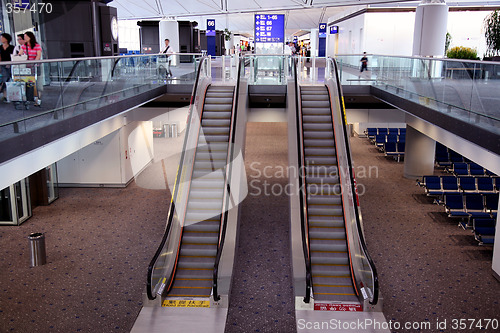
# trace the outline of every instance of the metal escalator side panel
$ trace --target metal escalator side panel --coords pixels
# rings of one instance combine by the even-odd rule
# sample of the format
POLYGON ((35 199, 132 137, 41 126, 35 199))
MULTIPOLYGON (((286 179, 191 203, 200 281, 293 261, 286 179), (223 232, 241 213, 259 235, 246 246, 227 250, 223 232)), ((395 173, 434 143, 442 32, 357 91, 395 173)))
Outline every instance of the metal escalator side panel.
POLYGON ((353 269, 353 264, 351 248, 349 231, 346 224, 346 200, 344 183, 343 179, 344 173, 338 163, 339 159, 338 138, 335 128, 334 123, 334 116, 333 111, 334 103, 332 103, 332 95, 330 91, 328 86, 326 86, 330 102, 330 107, 332 119, 332 123, 333 131, 335 139, 336 152, 338 172, 340 180, 341 191, 342 203, 344 222, 344 229, 346 233, 346 241, 348 249, 349 262, 349 266, 351 274, 351 278, 356 295, 359 297, 359 292, 358 287, 356 281, 356 276, 353 269))
POLYGON ((338 66, 334 59, 328 58, 328 62, 334 70, 329 77, 325 79, 325 84, 329 89, 331 97, 331 103, 337 107, 332 109, 332 114, 335 120, 336 137, 339 137, 339 142, 342 149, 341 164, 345 169, 344 178, 343 182, 347 190, 344 194, 349 196, 349 200, 344 204, 350 209, 346 209, 346 226, 350 232, 351 252, 354 250, 353 256, 351 257, 354 274, 358 287, 363 297, 366 309, 375 309, 376 305, 380 310, 382 306, 377 306, 379 290, 378 279, 376 268, 368 252, 364 238, 364 233, 362 223, 362 216, 360 212, 350 146, 349 138, 347 134, 347 122, 345 109, 342 96, 342 87, 339 80, 338 66))

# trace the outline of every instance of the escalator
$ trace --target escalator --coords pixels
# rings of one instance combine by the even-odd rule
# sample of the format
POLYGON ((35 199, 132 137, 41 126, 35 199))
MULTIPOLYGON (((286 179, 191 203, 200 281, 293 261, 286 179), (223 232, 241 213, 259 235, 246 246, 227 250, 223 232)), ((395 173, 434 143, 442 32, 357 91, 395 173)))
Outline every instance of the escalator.
POLYGON ((302 108, 302 123, 304 154, 306 166, 307 217, 308 217, 313 288, 315 300, 342 301, 358 302, 357 292, 354 288, 351 277, 342 203, 341 187, 339 180, 333 124, 330 108, 330 100, 327 88, 323 86, 300 86, 300 93, 302 108))
POLYGON ((161 243, 148 268, 147 295, 149 300, 153 300, 160 296, 160 304, 167 307, 170 300, 200 299, 216 301, 220 299, 217 288, 219 278, 218 267, 221 259, 228 219, 227 211, 230 207, 231 162, 233 157, 238 88, 238 80, 221 85, 213 85, 210 73, 210 58, 204 57, 200 63, 193 91, 183 148, 177 173, 166 227, 161 243))
POLYGON ((295 79, 298 169, 299 167, 298 185, 302 190, 299 194, 300 219, 303 251, 305 262, 305 287, 304 303, 314 303, 314 310, 347 311, 373 311, 377 306, 380 310, 378 280, 375 266, 367 251, 362 226, 362 221, 356 189, 355 178, 347 133, 346 117, 342 99, 342 94, 336 70, 336 62, 332 59, 327 59, 324 84, 315 84, 301 85, 295 79))
POLYGON ((223 171, 225 167, 228 154, 228 146, 234 90, 232 86, 212 86, 207 89, 201 120, 201 129, 195 157, 193 173, 187 205, 187 209, 180 248, 180 252, 174 281, 168 296, 173 297, 209 297, 212 289, 212 273, 216 257, 224 191, 225 180, 223 171))

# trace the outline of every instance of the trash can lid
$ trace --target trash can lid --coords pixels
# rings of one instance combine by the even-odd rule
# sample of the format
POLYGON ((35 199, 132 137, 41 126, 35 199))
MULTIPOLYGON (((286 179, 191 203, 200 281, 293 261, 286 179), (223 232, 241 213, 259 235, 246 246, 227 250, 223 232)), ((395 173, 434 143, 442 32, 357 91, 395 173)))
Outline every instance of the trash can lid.
POLYGON ((43 237, 43 233, 38 232, 36 233, 31 233, 29 236, 30 239, 38 238, 43 237))

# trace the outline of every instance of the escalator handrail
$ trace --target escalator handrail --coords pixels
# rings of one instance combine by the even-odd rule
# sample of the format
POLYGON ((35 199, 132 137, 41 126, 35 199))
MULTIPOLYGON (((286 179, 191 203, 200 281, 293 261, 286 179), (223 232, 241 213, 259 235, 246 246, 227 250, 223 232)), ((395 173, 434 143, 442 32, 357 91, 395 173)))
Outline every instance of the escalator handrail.
POLYGON ((297 71, 297 58, 293 58, 294 63, 293 70, 294 76, 296 107, 297 148, 298 158, 298 170, 299 192, 301 229, 302 239, 302 244, 304 255, 306 271, 306 293, 304 299, 305 304, 310 302, 310 298, 312 283, 312 273, 310 252, 309 229, 308 219, 305 215, 307 214, 307 200, 304 200, 304 193, 305 191, 303 175, 304 169, 304 161, 302 131, 301 110, 300 105, 298 84, 297 71))
POLYGON ((216 257, 214 265, 213 276, 213 295, 214 301, 220 301, 220 296, 218 293, 218 270, 220 262, 226 234, 227 224, 229 209, 229 201, 231 194, 230 182, 232 174, 232 168, 229 164, 233 161, 234 153, 234 149, 236 130, 236 123, 238 106, 241 69, 244 63, 244 58, 241 56, 239 63, 237 74, 235 91, 233 105, 229 143, 228 147, 229 151, 228 157, 226 161, 226 168, 225 187, 222 211, 224 211, 219 232, 219 237, 216 257))
MULTIPOLYGON (((164 247, 171 229, 172 222, 175 212, 175 200, 179 192, 181 172, 178 171, 174 187, 174 192, 172 195, 171 203, 167 219, 167 223, 164 234, 159 246, 148 267, 147 274, 147 284, 146 288, 148 299, 153 300, 157 297, 153 295, 151 282, 152 274, 154 266, 164 247)), ((180 158, 180 162, 178 170, 182 170, 183 166, 183 162, 188 141, 191 121, 194 112, 193 111, 197 89, 202 66, 207 56, 201 58, 198 68, 196 79, 193 87, 190 104, 188 119, 184 141, 183 149, 180 158)))
MULTIPOLYGON (((369 255, 364 237, 363 229, 361 225, 361 221, 359 209, 359 203, 353 169, 353 166, 348 134, 347 129, 345 105, 342 101, 340 101, 342 124, 346 150, 346 156, 348 164, 349 174, 351 185, 351 190, 355 201, 353 206, 355 211, 356 224, 358 232, 359 242, 372 272, 373 282, 373 298, 369 303, 373 305, 377 304, 379 296, 379 284, 377 271, 374 263, 370 255, 369 255)), ((339 78, 338 65, 335 59, 331 58, 334 66, 335 77, 337 84, 339 99, 342 99, 342 89, 339 78)))

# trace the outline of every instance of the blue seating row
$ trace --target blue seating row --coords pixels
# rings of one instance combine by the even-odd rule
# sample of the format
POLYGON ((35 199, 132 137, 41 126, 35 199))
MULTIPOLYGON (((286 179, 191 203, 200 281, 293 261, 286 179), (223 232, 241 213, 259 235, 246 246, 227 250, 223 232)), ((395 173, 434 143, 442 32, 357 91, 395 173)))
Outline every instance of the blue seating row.
POLYGON ((452 173, 456 176, 467 176, 488 177, 493 174, 491 172, 474 162, 454 162, 449 166, 445 168, 446 171, 452 173))
POLYGON ((450 149, 438 142, 436 142, 435 157, 435 161, 438 167, 446 167, 450 166, 455 163, 471 162, 460 154, 450 149))
MULTIPOLYGON (((470 220, 472 218, 496 218, 498 210, 499 193, 493 193, 491 194, 450 194, 444 195, 444 198, 442 202, 449 217, 465 219, 470 220)), ((468 225, 464 225, 464 227, 471 227, 468 225)))
POLYGON ((464 176, 460 177, 452 176, 424 176, 421 181, 417 181, 417 185, 424 187, 425 193, 429 196, 442 196, 447 194, 462 193, 466 194, 469 193, 474 193, 483 194, 496 193, 500 192, 500 177, 476 177, 464 176))
POLYGON ((406 134, 406 128, 367 128, 364 132, 368 137, 368 138, 372 139, 377 135, 402 135, 406 134))
POLYGON ((380 147, 384 145, 386 143, 391 142, 395 143, 400 142, 405 143, 405 138, 406 138, 405 134, 399 135, 390 134, 388 135, 376 135, 374 139, 372 141, 376 146, 380 147))
POLYGON ((388 142, 383 144, 382 151, 383 151, 385 156, 389 156, 395 158, 399 162, 402 157, 404 157, 405 151, 405 142, 388 142))
POLYGON ((405 154, 405 150, 406 128, 366 128, 365 133, 369 139, 373 142, 384 155, 392 157, 399 162, 403 158, 405 154))

